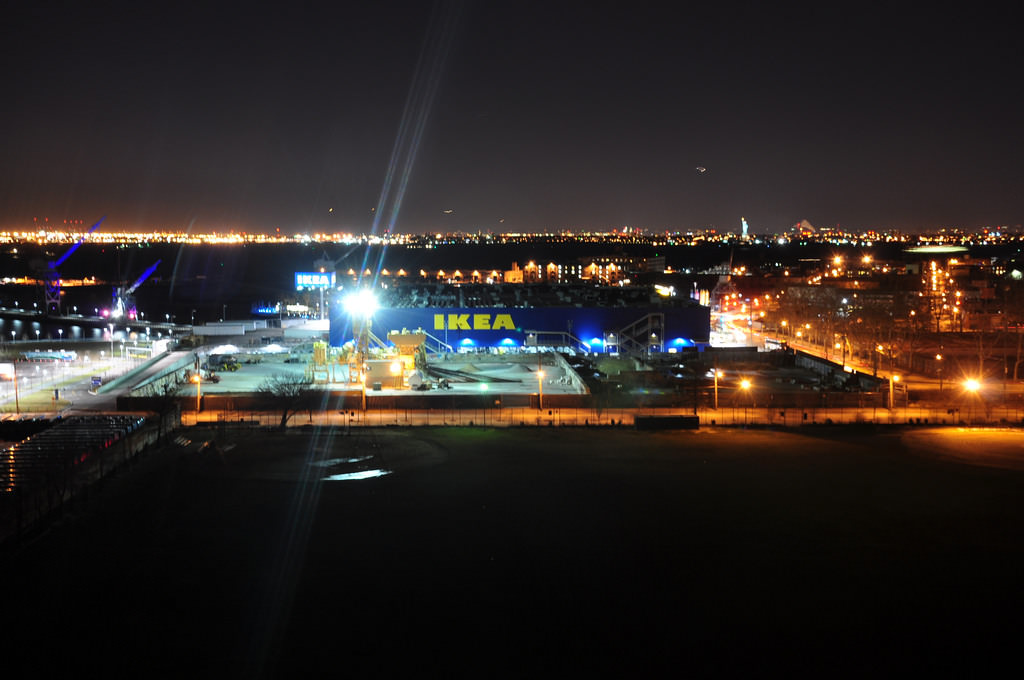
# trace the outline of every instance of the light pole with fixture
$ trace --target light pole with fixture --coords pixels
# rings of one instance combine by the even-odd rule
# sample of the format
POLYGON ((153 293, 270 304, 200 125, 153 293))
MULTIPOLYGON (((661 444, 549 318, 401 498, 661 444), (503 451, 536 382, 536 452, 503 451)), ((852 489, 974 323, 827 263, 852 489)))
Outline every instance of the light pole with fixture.
POLYGON ((15 399, 16 409, 16 413, 20 415, 20 407, 18 386, 17 365, 17 360, 12 361, 12 368, 13 388, 15 399))
MULTIPOLYGON (((740 387, 743 391, 745 395, 749 395, 750 389, 752 384, 750 380, 744 377, 740 382, 740 387)), ((747 425, 747 399, 745 396, 744 401, 744 424, 747 425)))
POLYGON ((980 397, 981 384, 979 380, 971 378, 964 381, 964 389, 969 395, 969 404, 968 423, 973 422, 973 414, 975 397, 980 397))
POLYGON ((349 315, 354 335, 354 347, 349 359, 349 383, 357 381, 361 382, 362 409, 366 411, 366 381, 368 372, 366 362, 368 357, 370 332, 373 314, 377 307, 377 301, 372 291, 368 289, 361 289, 346 296, 343 301, 344 308, 349 315))
POLYGON ((723 377, 724 373, 717 369, 717 363, 713 370, 714 376, 714 409, 717 410, 718 408, 718 385, 719 377, 723 377))
POLYGON ((900 380, 900 376, 896 375, 890 374, 889 379, 889 410, 893 410, 894 406, 894 384, 900 380))

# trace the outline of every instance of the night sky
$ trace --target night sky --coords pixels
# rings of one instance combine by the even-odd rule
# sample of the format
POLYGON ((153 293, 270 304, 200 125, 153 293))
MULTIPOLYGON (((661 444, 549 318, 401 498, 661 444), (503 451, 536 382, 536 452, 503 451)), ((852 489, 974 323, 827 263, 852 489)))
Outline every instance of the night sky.
POLYGON ((2 32, 3 93, 0 102, 0 227, 30 227, 33 217, 93 221, 106 214, 105 230, 151 228, 260 231, 506 231, 616 228, 737 230, 744 215, 755 232, 779 232, 805 218, 816 226, 917 229, 1014 225, 1024 222, 1024 134, 1020 39, 1011 4, 856 4, 516 2, 405 2, 226 4, 210 9, 161 4, 22 3, 5 11, 2 32))

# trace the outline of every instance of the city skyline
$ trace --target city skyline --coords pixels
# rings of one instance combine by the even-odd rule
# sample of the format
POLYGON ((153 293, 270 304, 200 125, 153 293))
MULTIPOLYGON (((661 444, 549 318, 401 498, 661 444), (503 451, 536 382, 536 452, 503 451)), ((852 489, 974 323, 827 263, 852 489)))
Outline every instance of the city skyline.
POLYGON ((22 7, 12 16, 3 58, 9 96, 0 116, 4 152, 0 170, 0 228, 13 230, 77 219, 88 225, 107 214, 105 229, 275 233, 551 232, 566 229, 601 231, 627 226, 655 231, 711 228, 738 233, 744 216, 753 233, 779 233, 804 219, 820 228, 916 232, 1020 225, 1024 204, 1016 188, 1024 178, 1017 154, 1024 135, 1014 118, 1021 102, 1012 20, 987 8, 930 8, 928 15, 888 6, 883 17, 873 10, 807 6, 698 8, 684 15, 655 8, 582 3, 496 5, 468 2, 235 11, 228 8, 134 11, 129 7, 22 7))

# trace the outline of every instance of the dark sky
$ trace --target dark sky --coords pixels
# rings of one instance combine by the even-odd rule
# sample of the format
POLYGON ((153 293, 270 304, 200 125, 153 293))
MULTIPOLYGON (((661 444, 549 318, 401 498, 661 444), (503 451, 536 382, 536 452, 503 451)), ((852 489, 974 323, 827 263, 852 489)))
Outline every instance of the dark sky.
POLYGON ((469 2, 407 2, 220 4, 211 9, 135 3, 89 7, 87 3, 22 3, 3 17, 0 113, 0 227, 26 226, 35 218, 94 220, 106 213, 108 229, 163 228, 297 232, 311 230, 367 232, 392 226, 395 231, 603 229, 627 225, 654 229, 737 228, 743 215, 756 231, 779 231, 805 218, 817 226, 920 229, 1013 225, 1024 222, 1021 48, 1012 9, 991 9, 976 3, 913 5, 725 3, 469 2))

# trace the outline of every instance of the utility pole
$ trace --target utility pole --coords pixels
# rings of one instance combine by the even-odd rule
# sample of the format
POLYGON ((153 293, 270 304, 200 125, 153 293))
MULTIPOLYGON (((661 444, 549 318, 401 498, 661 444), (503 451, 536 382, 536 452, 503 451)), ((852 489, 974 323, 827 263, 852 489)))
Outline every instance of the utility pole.
POLYGON ((713 370, 714 374, 714 408, 717 412, 718 406, 718 385, 719 371, 717 367, 717 356, 714 362, 713 370))

